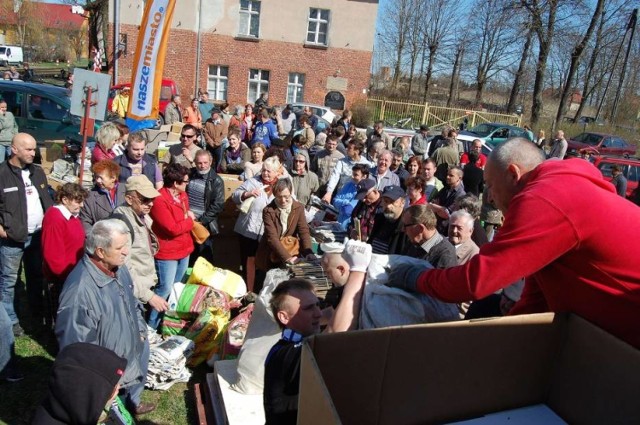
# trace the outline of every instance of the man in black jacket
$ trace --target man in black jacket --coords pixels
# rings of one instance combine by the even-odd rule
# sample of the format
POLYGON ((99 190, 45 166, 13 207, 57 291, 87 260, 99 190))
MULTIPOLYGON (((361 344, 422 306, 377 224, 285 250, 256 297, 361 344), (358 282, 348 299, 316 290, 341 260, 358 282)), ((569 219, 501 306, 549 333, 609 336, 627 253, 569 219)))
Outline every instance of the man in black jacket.
POLYGON ((455 248, 449 241, 436 230, 436 216, 427 205, 414 205, 405 210, 401 218, 405 234, 413 246, 408 250, 407 255, 416 258, 427 260, 435 268, 449 268, 457 265, 457 260, 455 248))
MULTIPOLYGON (((224 183, 221 177, 219 177, 212 167, 212 157, 209 151, 205 150, 199 150, 195 155, 195 169, 191 171, 190 181, 187 191, 191 211, 195 214, 196 220, 208 229, 212 237, 219 233, 217 219, 224 206, 224 183)), ((198 257, 202 256, 213 264, 213 243, 210 236, 203 244, 197 245, 189 260, 192 265, 198 257)))
POLYGON ((36 141, 30 134, 18 133, 13 139, 11 145, 12 157, 0 165, 0 297, 7 313, 12 321, 14 336, 21 336, 23 332, 14 308, 14 293, 20 265, 24 257, 24 264, 28 301, 31 313, 43 318, 51 317, 45 312, 44 289, 42 271, 41 238, 42 221, 45 211, 54 204, 47 190, 47 180, 42 168, 33 164, 36 150, 36 141))

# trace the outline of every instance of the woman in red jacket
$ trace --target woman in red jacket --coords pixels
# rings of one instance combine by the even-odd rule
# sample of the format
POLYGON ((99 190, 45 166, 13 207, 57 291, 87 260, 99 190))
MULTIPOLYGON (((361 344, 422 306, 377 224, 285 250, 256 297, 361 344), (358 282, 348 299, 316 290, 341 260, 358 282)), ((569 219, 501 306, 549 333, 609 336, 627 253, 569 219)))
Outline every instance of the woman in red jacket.
MULTIPOLYGON (((163 172, 164 187, 159 190, 160 196, 154 199, 154 203, 149 216, 153 219, 152 229, 158 238, 159 244, 159 250, 155 257, 155 263, 158 276, 158 283, 154 290, 155 294, 167 300, 175 282, 180 282, 187 269, 189 257, 194 248, 191 232, 195 218, 194 214, 189 209, 188 197, 185 191, 189 181, 189 169, 177 163, 168 165, 163 172)), ((157 330, 162 314, 152 309, 149 319, 149 326, 157 330)))
POLYGON ((66 183, 56 191, 55 199, 56 205, 45 213, 42 226, 42 242, 43 272, 46 280, 49 297, 51 318, 55 320, 58 304, 58 299, 65 281, 68 275, 82 257, 85 239, 85 234, 82 223, 78 217, 79 212, 88 194, 78 183, 66 183))
POLYGON ((96 133, 96 143, 91 155, 91 165, 103 160, 113 160, 116 156, 116 152, 112 149, 121 136, 120 130, 118 128, 114 123, 105 123, 96 133))

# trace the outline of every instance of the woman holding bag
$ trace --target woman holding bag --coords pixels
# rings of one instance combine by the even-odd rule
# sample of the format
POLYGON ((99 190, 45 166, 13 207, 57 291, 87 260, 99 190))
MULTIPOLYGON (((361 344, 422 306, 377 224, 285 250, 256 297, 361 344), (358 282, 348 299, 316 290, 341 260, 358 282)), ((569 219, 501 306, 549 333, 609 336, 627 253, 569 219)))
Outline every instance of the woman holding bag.
MULTIPOLYGON (((256 268, 265 273, 274 268, 289 264, 295 264, 299 258, 314 258, 313 254, 309 228, 306 220, 304 205, 294 199, 292 183, 289 179, 280 179, 273 187, 273 201, 263 210, 264 234, 259 244, 256 256, 256 268)), ((260 282, 256 278, 256 283, 260 282)))
POLYGON ((283 174, 283 168, 278 158, 274 156, 264 160, 260 174, 243 182, 241 186, 232 193, 232 199, 236 205, 240 206, 240 214, 235 224, 234 231, 240 235, 241 264, 246 278, 246 266, 248 258, 255 256, 258 246, 258 242, 263 233, 263 225, 262 214, 263 210, 273 199, 272 188, 278 180, 283 174))
MULTIPOLYGON (((189 209, 189 203, 186 191, 189 180, 189 170, 180 164, 174 163, 167 166, 163 172, 163 180, 164 186, 159 190, 160 196, 154 199, 154 203, 149 216, 153 219, 152 229, 158 238, 159 246, 158 252, 155 256, 155 263, 158 276, 158 283, 153 291, 163 299, 167 299, 175 282, 180 281, 187 270, 189 257, 194 248, 191 232, 195 218, 194 214, 189 209)), ((157 330, 162 314, 152 309, 149 319, 149 326, 157 330)))

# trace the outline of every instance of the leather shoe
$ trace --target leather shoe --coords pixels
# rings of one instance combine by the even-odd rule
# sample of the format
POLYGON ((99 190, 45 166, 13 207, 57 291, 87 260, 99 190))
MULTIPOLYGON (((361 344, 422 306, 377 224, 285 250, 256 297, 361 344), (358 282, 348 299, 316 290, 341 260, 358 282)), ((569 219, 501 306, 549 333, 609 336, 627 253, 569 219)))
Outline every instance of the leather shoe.
POLYGON ((152 403, 141 402, 133 411, 134 415, 138 416, 139 415, 143 415, 151 412, 156 409, 156 404, 152 403))

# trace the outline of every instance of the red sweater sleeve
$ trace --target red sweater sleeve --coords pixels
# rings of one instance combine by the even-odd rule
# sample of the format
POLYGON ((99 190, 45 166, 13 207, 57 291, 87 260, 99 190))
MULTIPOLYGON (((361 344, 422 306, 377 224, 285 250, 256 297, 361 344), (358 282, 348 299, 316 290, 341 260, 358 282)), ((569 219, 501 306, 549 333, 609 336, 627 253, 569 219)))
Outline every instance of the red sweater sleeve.
MULTIPOLYGON (((578 235, 573 223, 552 204, 534 194, 521 193, 512 200, 509 211, 505 217, 505 223, 492 242, 482 246, 479 254, 463 265, 447 269, 434 269, 423 272, 417 282, 418 291, 430 295, 447 302, 462 302, 466 300, 483 298, 523 277, 527 277, 540 270, 571 249, 578 243, 578 235)), ((525 295, 518 304, 519 310, 527 310, 527 299, 539 306, 539 302, 526 294, 533 290, 525 289, 525 295)))

